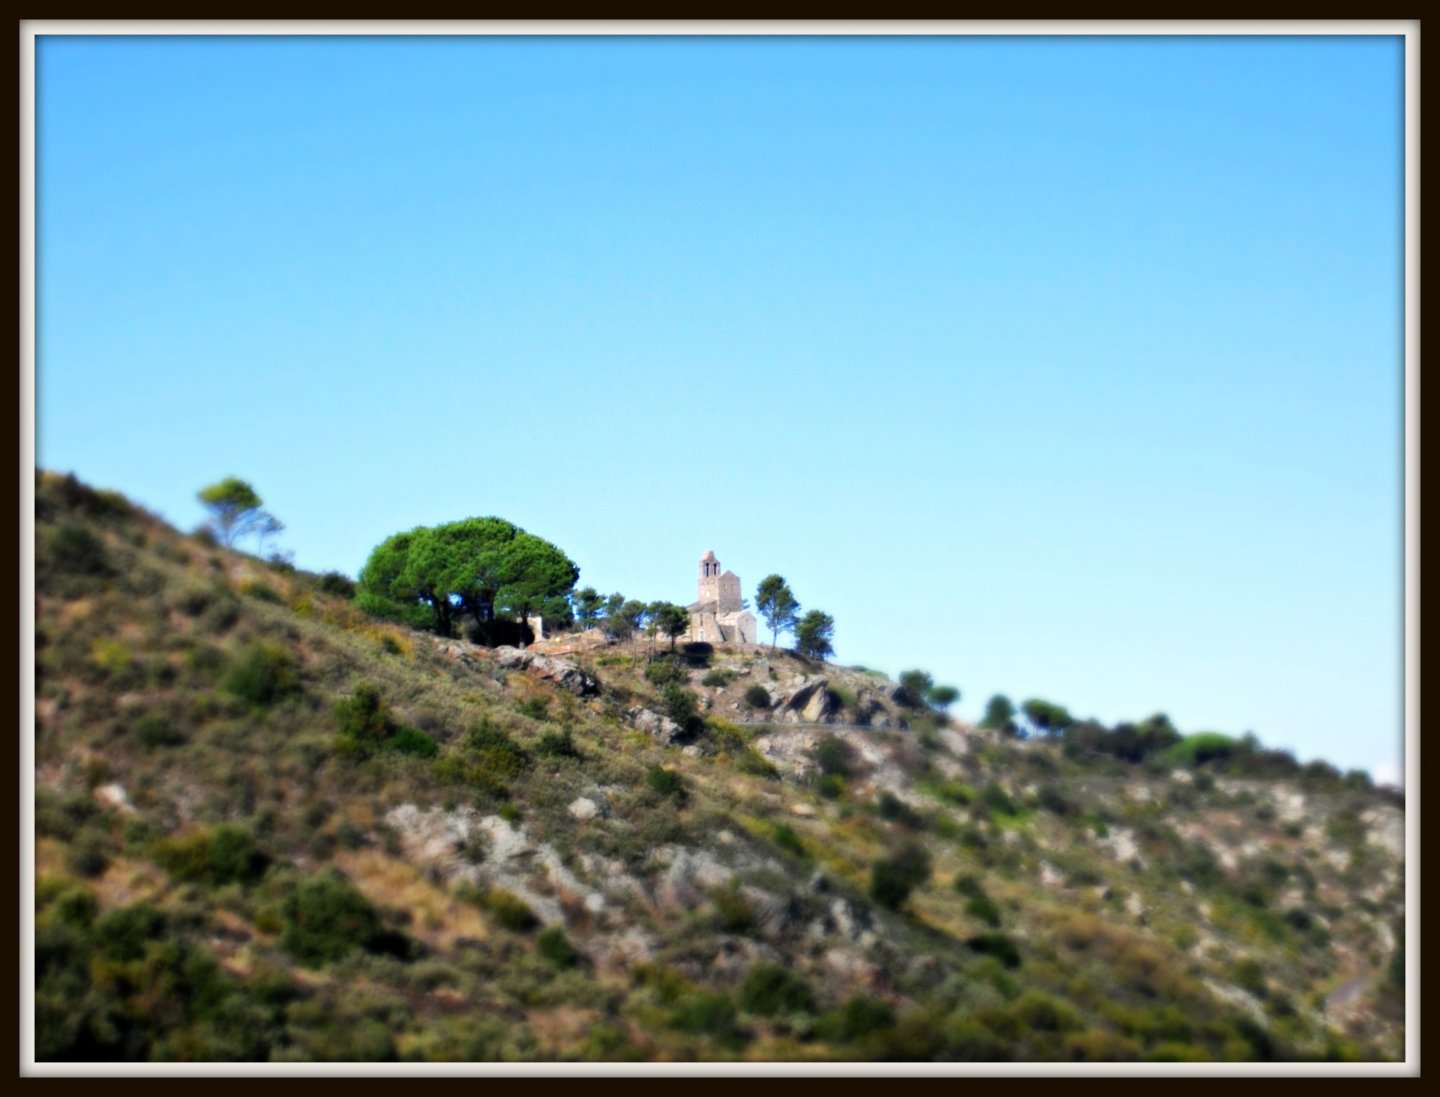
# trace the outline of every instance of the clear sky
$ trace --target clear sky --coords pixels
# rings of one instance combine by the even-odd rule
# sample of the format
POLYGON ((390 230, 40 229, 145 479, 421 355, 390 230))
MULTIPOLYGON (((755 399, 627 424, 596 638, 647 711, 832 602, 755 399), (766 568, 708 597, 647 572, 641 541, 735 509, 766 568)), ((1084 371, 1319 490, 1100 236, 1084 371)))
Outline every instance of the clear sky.
POLYGON ((1393 776, 1402 749, 1403 355, 1403 43, 1397 38, 190 39, 46 37, 37 44, 37 463, 127 494, 186 530, 204 518, 195 491, 229 473, 250 480, 288 529, 279 541, 303 568, 354 573, 388 533, 472 515, 499 515, 562 546, 601 591, 687 602, 705 549, 741 576, 748 597, 767 572, 784 574, 803 605, 835 616, 837 658, 893 673, 916 665, 964 691, 956 714, 975 719, 992 693, 1045 698, 1109 722, 1165 711, 1181 730, 1254 731, 1266 744, 1393 776))

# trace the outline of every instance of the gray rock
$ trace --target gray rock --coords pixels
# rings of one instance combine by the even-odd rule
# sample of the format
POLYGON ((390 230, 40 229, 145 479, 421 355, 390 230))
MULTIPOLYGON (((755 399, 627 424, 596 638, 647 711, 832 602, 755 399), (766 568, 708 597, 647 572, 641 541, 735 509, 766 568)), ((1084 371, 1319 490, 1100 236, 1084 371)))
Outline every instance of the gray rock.
POLYGON ((595 801, 585 797, 580 797, 570 803, 567 809, 569 814, 578 821, 584 822, 596 818, 601 812, 595 801))
POLYGON ((793 919, 793 905, 789 899, 750 885, 746 885, 741 888, 741 893, 750 907, 760 933, 764 936, 774 938, 781 936, 790 925, 793 919))
POLYGON ((803 680, 784 702, 784 708, 787 714, 797 714, 808 722, 818 722, 828 709, 831 703, 828 692, 828 680, 824 675, 803 680))
POLYGON ((864 908, 841 897, 836 897, 832 902, 829 909, 830 919, 837 935, 848 941, 858 942, 873 928, 869 912, 864 908))
POLYGON ((535 676, 551 682, 558 687, 579 696, 593 695, 599 692, 599 682, 583 671, 575 664, 566 660, 541 655, 522 649, 506 646, 495 648, 495 659, 502 668, 522 670, 535 676))
POLYGON ((631 708, 625 712, 624 719, 631 726, 648 734, 657 741, 667 745, 675 741, 682 733, 683 729, 676 723, 667 717, 644 708, 631 708))

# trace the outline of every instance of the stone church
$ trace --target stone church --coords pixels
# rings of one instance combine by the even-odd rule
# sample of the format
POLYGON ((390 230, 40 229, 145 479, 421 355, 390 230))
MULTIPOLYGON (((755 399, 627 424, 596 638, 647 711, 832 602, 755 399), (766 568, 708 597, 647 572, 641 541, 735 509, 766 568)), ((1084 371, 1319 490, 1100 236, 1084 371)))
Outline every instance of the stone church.
POLYGON ((713 551, 707 551, 700 561, 697 588, 697 601, 687 607, 690 617, 690 630, 685 639, 691 642, 701 641, 711 643, 756 643, 756 618, 743 608, 740 578, 732 572, 723 570, 713 551))

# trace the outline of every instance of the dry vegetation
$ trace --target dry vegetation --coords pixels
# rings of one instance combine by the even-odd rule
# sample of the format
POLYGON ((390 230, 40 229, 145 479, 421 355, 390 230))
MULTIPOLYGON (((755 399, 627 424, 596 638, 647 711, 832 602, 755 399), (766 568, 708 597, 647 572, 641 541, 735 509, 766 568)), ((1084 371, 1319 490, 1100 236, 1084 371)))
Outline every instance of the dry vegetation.
MULTIPOLYGON (((1399 1058, 1403 1043, 1403 871, 1389 834, 1403 807, 1394 796, 1321 771, 1274 779, 1194 765, 1133 764, 951 726, 935 713, 911 713, 904 727, 842 732, 770 724, 753 686, 782 686, 822 668, 755 648, 657 659, 626 645, 578 656, 600 692, 582 697, 498 665, 487 651, 446 654, 431 636, 368 618, 351 604, 343 578, 274 567, 179 534, 117 496, 45 473, 37 481, 36 884, 36 1056, 41 1059, 257 1060, 774 1059, 1102 1060, 1399 1058), (687 734, 667 745, 633 726, 637 707, 677 717, 687 734), (1358 974, 1375 977, 1357 1003, 1326 1011, 1326 992, 1358 974)), ((875 676, 827 666, 837 704, 849 708, 875 676)))

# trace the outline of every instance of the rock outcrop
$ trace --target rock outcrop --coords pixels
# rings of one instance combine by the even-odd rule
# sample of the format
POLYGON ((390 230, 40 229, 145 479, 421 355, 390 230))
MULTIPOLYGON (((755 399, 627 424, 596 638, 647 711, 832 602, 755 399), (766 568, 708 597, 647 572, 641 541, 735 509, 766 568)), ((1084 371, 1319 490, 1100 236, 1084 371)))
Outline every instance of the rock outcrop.
POLYGON ((825 722, 839 710, 839 704, 829 689, 829 679, 824 676, 816 676, 804 680, 782 703, 782 720, 792 723, 816 723, 825 722))
POLYGON ((513 647, 502 646, 495 649, 494 656, 499 666, 508 669, 522 670, 534 676, 551 682, 558 687, 579 696, 589 696, 599 693, 599 684, 597 680, 580 669, 575 663, 513 647))
POLYGON ((666 716, 642 707, 626 709, 623 720, 631 726, 648 734, 658 742, 667 745, 675 742, 683 736, 683 728, 677 723, 666 716))

